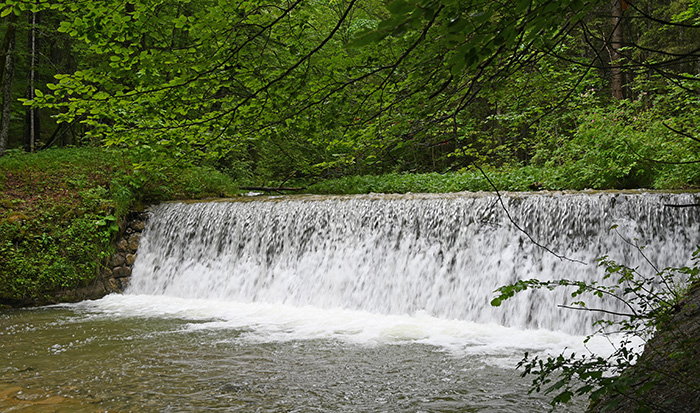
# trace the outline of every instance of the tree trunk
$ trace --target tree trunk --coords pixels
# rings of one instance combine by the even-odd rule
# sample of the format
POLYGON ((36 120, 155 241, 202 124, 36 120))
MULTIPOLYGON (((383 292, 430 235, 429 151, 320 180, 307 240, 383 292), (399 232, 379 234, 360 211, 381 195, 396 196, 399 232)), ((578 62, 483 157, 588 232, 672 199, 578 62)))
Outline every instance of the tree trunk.
MULTIPOLYGON (((29 36, 29 53, 30 61, 28 99, 34 99, 35 95, 35 85, 37 73, 36 67, 37 53, 36 37, 37 19, 37 12, 32 12, 29 16, 30 29, 29 36)), ((31 106, 28 109, 28 135, 27 140, 29 152, 34 153, 36 148, 36 143, 38 132, 38 123, 37 110, 31 106)))
POLYGON ((3 156, 7 147, 11 114, 11 109, 13 100, 12 95, 15 68, 14 61, 14 52, 16 36, 16 28, 17 16, 12 12, 8 17, 8 24, 3 45, 2 62, 2 66, 0 72, 0 79, 2 82, 2 107, 0 125, 0 156, 3 156))
POLYGON ((623 42, 622 19, 623 8, 626 4, 623 6, 623 0, 612 0, 612 23, 613 27, 611 35, 611 81, 612 97, 616 99, 623 99, 623 79, 622 66, 620 61, 621 57, 620 52, 619 52, 623 42))

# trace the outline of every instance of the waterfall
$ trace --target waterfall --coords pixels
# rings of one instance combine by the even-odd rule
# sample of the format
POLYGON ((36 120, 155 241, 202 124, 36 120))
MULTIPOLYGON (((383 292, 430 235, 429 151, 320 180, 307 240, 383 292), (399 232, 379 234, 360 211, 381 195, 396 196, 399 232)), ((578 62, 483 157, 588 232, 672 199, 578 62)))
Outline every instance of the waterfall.
POLYGON ((127 294, 147 294, 253 303, 258 302, 356 310, 382 314, 413 314, 421 311, 435 317, 532 329, 542 328, 573 333, 588 333, 595 313, 558 309, 557 305, 573 301, 566 290, 524 292, 495 309, 489 305, 495 288, 524 278, 601 280, 604 273, 594 262, 603 255, 646 272, 652 271, 633 244, 645 245, 644 255, 659 267, 686 265, 700 238, 698 208, 671 208, 663 205, 697 203, 697 195, 644 192, 615 193, 603 192, 505 194, 502 199, 505 209, 493 194, 464 194, 264 197, 211 202, 167 203, 155 206, 143 236, 127 294), (534 244, 514 222, 541 245, 576 262, 557 257, 534 244))

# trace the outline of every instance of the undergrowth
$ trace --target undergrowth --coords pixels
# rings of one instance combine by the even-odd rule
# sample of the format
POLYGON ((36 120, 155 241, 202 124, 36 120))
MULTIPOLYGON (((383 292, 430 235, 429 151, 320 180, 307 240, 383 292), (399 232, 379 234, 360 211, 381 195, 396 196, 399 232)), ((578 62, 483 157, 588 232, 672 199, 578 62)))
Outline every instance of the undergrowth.
POLYGON ((227 176, 206 167, 141 168, 123 152, 92 148, 44 150, 34 155, 12 150, 0 159, 0 305, 25 305, 51 302, 56 292, 88 285, 97 275, 100 264, 111 252, 111 243, 126 215, 132 209, 163 200, 184 198, 192 199, 233 195, 237 188, 227 176))
MULTIPOLYGON (((697 177, 685 177, 666 168, 652 178, 643 180, 644 186, 636 181, 619 181, 616 185, 611 182, 598 167, 590 166, 590 171, 584 171, 572 164, 563 167, 520 166, 496 168, 484 168, 484 173, 475 168, 465 169, 455 172, 439 173, 435 172, 419 174, 405 173, 391 173, 379 175, 348 176, 316 183, 308 187, 308 192, 322 194, 398 193, 439 193, 469 191, 494 191, 494 186, 501 191, 572 190, 593 189, 597 190, 626 189, 688 190, 698 188, 691 182, 700 182, 697 177)), ((689 174, 695 172, 687 169, 683 173, 689 174)))

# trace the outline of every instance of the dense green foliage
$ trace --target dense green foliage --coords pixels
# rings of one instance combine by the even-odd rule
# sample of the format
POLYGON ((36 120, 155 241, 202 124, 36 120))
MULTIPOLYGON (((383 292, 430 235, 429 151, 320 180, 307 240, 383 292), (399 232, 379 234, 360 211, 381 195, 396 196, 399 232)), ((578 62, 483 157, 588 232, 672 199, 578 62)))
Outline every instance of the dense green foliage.
MULTIPOLYGON (((9 1, 0 4, 3 15, 40 15, 39 83, 26 108, 40 108, 43 122, 64 122, 40 140, 46 145, 57 144, 79 133, 67 143, 102 143, 140 153, 143 168, 158 168, 165 158, 189 164, 211 163, 243 184, 261 185, 287 182, 296 186, 347 176, 458 171, 476 165, 494 171, 533 166, 549 171, 546 186, 556 188, 684 188, 700 186, 698 168, 698 93, 699 8, 695 0, 629 1, 616 26, 610 3, 548 0, 500 2, 421 0, 300 0, 291 2, 188 0, 138 1, 92 0, 87 4, 57 0, 34 2, 9 1), (55 58, 58 48, 74 57, 69 63, 55 58)), ((31 45, 22 43, 23 33, 30 33, 29 23, 18 23, 19 70, 26 70, 31 45)), ((15 116, 12 131, 21 130, 20 116, 15 116)))
POLYGON ((129 209, 141 202, 153 202, 161 199, 184 198, 230 195, 235 191, 230 179, 210 168, 181 168, 161 171, 158 175, 144 173, 132 167, 133 160, 121 152, 85 148, 42 151, 38 154, 12 153, 0 158, 0 269, 0 304, 22 304, 50 302, 56 291, 84 286, 93 280, 103 259, 112 251, 111 243, 129 209))
POLYGON ((471 170, 462 172, 434 173, 392 173, 380 175, 351 176, 324 181, 309 187, 308 191, 312 193, 333 194, 358 194, 374 192, 379 193, 432 193, 470 191, 493 191, 492 183, 501 190, 518 191, 532 190, 532 183, 541 182, 542 170, 530 167, 523 167, 498 172, 488 171, 486 177, 480 170, 471 170))
POLYGON ((541 139, 532 150, 533 155, 528 162, 512 162, 495 166, 481 168, 487 176, 474 166, 465 167, 453 172, 437 173, 391 173, 379 175, 355 175, 324 181, 309 187, 310 191, 319 193, 418 192, 489 191, 495 189, 509 191, 583 189, 620 189, 641 188, 675 190, 697 188, 700 181, 700 165, 695 158, 700 151, 699 143, 678 134, 664 125, 670 120, 664 116, 674 108, 689 118, 700 117, 700 100, 696 97, 689 97, 681 102, 673 95, 657 97, 653 102, 645 101, 644 96, 634 101, 613 102, 603 106, 598 103, 592 91, 588 96, 580 97, 579 107, 566 115, 573 129, 565 136, 560 135, 555 139, 541 139), (680 105, 676 109, 669 105, 680 105))

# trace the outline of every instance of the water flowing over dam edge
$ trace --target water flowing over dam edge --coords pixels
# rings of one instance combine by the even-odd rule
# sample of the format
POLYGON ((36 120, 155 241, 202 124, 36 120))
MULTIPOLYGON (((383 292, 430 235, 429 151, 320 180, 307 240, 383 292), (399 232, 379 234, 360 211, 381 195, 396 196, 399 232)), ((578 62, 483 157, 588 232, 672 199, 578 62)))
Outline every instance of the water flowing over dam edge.
POLYGON ((532 329, 543 328, 577 334, 587 333, 593 320, 592 313, 563 311, 556 306, 571 301, 566 291, 525 293, 497 310, 488 305, 496 288, 526 278, 598 280, 603 274, 593 261, 604 255, 634 267, 642 261, 635 244, 645 246, 645 254, 659 267, 684 265, 700 240, 698 208, 676 208, 665 206, 697 203, 698 195, 636 191, 604 192, 503 193, 504 209, 495 195, 484 193, 330 196, 259 197, 205 202, 172 202, 155 206, 145 231, 127 294, 145 294, 248 303, 274 303, 330 309, 337 308, 389 315, 425 313, 433 317, 532 329), (557 253, 587 265, 560 259, 534 244, 513 222, 526 231, 534 240, 557 253))

